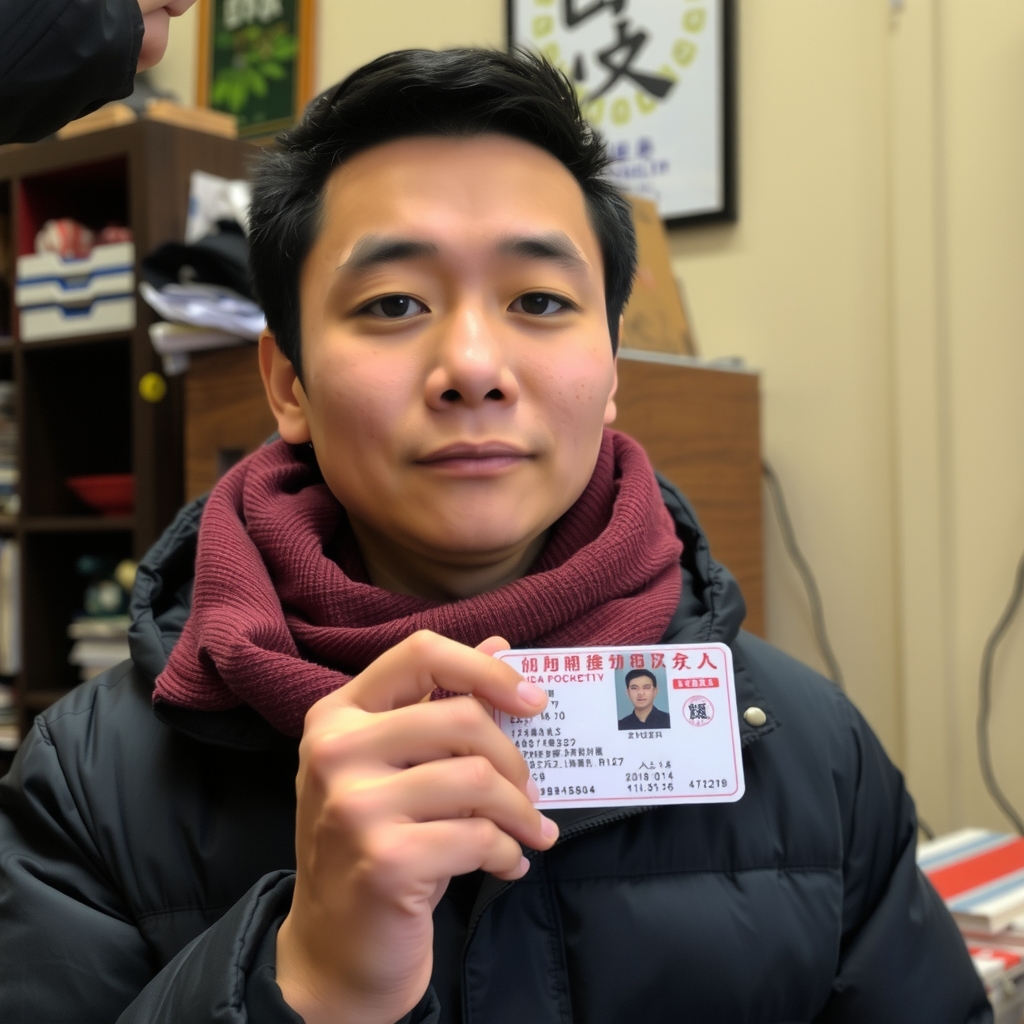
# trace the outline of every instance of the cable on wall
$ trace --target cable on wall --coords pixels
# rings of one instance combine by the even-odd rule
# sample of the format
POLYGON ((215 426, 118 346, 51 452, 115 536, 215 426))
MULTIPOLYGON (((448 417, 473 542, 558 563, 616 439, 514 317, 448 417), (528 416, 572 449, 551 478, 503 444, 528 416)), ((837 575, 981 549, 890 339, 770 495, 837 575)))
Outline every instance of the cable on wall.
POLYGON ((989 729, 991 710, 992 668, 997 648, 1014 618, 1024 596, 1024 554, 1017 566, 1014 584, 1010 598, 1001 616, 987 640, 983 652, 979 682, 979 702, 977 724, 977 740, 981 773, 986 788, 994 801, 1020 834, 1024 836, 1024 821, 1001 789, 996 779, 992 762, 989 729))
POLYGON ((762 460, 762 471, 782 535, 784 546, 803 583, 810 607, 813 629, 817 645, 828 670, 829 676, 841 689, 845 689, 842 674, 827 633, 823 604, 815 578, 808 562, 800 550, 791 521, 779 478, 767 460, 762 460))

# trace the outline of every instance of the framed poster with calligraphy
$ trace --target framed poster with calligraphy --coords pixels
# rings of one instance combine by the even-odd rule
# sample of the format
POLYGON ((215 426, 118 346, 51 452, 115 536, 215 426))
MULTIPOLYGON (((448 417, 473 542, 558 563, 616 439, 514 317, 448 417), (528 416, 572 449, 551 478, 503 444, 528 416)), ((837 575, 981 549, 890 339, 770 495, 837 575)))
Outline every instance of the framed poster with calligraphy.
POLYGON ((197 104, 235 115, 241 138, 269 137, 295 123, 313 91, 313 56, 314 0, 200 0, 200 29, 197 90, 197 104))
POLYGON ((612 159, 611 174, 623 190, 655 201, 660 215, 671 224, 736 219, 734 120, 734 0, 507 0, 509 45, 538 52, 563 71, 574 84, 585 116, 603 137, 612 159))

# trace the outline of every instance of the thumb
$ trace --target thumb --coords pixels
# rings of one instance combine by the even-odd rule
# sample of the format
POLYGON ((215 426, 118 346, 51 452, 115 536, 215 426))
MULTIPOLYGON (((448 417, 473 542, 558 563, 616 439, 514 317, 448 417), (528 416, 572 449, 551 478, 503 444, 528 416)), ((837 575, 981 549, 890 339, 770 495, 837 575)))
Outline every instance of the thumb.
MULTIPOLYGON (((476 649, 488 655, 492 655, 499 651, 512 649, 510 643, 500 636, 493 636, 486 639, 477 645, 476 649)), ((493 707, 489 702, 481 698, 477 698, 489 714, 493 714, 493 707)))
POLYGON ((499 651, 512 649, 510 643, 500 636, 493 636, 486 639, 476 646, 476 650, 480 651, 486 654, 492 655, 499 651))

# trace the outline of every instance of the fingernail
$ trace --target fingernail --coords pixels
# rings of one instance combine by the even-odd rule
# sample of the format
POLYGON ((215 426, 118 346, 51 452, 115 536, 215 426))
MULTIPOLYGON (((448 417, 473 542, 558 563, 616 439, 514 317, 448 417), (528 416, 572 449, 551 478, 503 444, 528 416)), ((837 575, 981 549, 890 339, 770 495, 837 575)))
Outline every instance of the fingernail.
POLYGON ((528 859, 522 855, 520 865, 520 878, 524 876, 528 872, 530 867, 530 863, 528 859))
POLYGON ((545 839, 553 840, 556 839, 559 833, 559 827, 552 819, 542 816, 541 823, 541 831, 545 839))
POLYGON ((538 706, 544 703, 546 696, 544 690, 537 686, 524 680, 517 685, 517 692, 521 699, 528 704, 534 706, 538 706))
POLYGON ((540 797, 540 791, 532 777, 527 780, 526 793, 531 803, 537 803, 540 797))

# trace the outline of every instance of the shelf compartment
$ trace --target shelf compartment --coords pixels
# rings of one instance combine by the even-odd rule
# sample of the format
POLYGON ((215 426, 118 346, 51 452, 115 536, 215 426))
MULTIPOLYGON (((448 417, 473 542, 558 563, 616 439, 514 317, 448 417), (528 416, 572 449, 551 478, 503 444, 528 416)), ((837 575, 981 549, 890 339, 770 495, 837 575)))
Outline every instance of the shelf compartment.
POLYGON ((5 347, 11 344, 15 266, 14 243, 12 230, 11 199, 10 182, 0 182, 0 346, 5 347))
POLYGON ((26 685, 22 693, 22 706, 43 699, 41 695, 72 688, 79 683, 79 669, 67 662, 73 641, 67 637, 67 628, 75 614, 82 610, 85 589, 89 581, 76 571, 76 560, 83 555, 96 555, 118 560, 132 556, 132 535, 129 530, 67 533, 26 533, 24 543, 24 634, 24 678, 26 685))
MULTIPOLYGON (((65 516, 33 516, 23 519, 23 530, 27 533, 43 533, 108 532, 131 531, 135 526, 135 517, 65 516)), ((4 522, 0 518, 0 525, 4 522)))
POLYGON ((79 164, 23 178, 18 192, 18 256, 35 253, 35 236, 48 219, 73 218, 96 232, 109 224, 129 225, 128 164, 125 156, 93 163, 79 164))
MULTIPOLYGON (((85 345, 92 345, 110 341, 127 340, 130 336, 130 332, 123 330, 117 330, 106 332, 98 332, 93 334, 77 336, 71 336, 26 342, 22 340, 21 344, 25 350, 34 352, 51 349, 85 345)), ((0 352, 2 352, 2 345, 0 345, 0 352)))
POLYGON ((22 491, 23 511, 26 517, 95 516, 95 512, 73 494, 64 481, 71 476, 132 472, 130 354, 128 339, 123 339, 71 347, 35 349, 26 345, 23 360, 24 379, 23 402, 24 447, 22 491))

